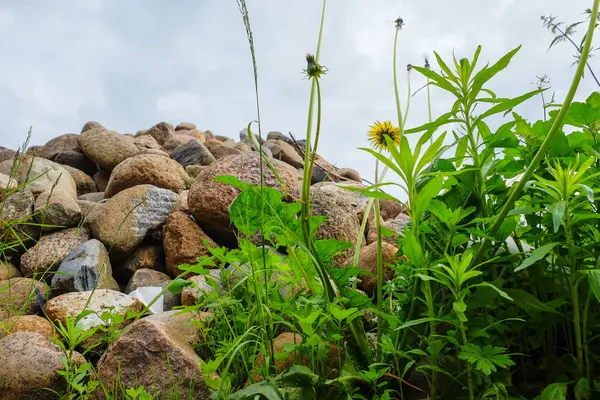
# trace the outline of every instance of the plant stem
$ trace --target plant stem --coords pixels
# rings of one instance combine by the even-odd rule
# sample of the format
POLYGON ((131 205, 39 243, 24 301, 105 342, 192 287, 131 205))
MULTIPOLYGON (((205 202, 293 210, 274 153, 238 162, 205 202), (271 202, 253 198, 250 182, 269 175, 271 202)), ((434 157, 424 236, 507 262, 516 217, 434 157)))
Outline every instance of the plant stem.
MULTIPOLYGON (((436 324, 434 320, 436 316, 434 303, 433 300, 433 293, 432 293, 430 281, 424 281, 423 283, 424 287, 423 290, 426 300, 428 311, 428 316, 430 319, 430 328, 429 341, 431 346, 432 338, 435 338, 436 334, 436 324)), ((435 400, 437 396, 437 381, 438 375, 437 371, 433 370, 432 373, 432 377, 430 387, 430 396, 432 400, 435 400)), ((432 354, 432 364, 437 368, 437 354, 432 354)))
POLYGON ((397 50, 398 34, 401 28, 397 27, 395 34, 393 50, 393 78, 394 82, 395 98, 397 110, 397 114, 399 131, 399 143, 401 143, 404 132, 404 126, 402 114, 398 88, 397 71, 397 50))
POLYGON ((571 293, 573 308, 573 323, 575 340, 576 354, 578 365, 578 371, 581 377, 584 370, 583 349, 580 317, 579 296, 578 288, 579 284, 579 276, 577 272, 575 243, 574 242, 571 227, 571 222, 569 204, 567 201, 565 216, 564 228, 568 252, 569 266, 569 277, 571 288, 571 293))
MULTIPOLYGON (((383 312, 382 308, 383 302, 383 265, 382 242, 381 217, 380 208, 380 202, 377 197, 375 200, 375 217, 377 241, 376 255, 377 257, 376 273, 377 277, 377 309, 381 312, 383 312)), ((383 331, 383 318, 379 317, 377 319, 377 332, 376 336, 377 340, 377 353, 376 353, 378 362, 381 362, 382 353, 381 348, 381 339, 383 331)), ((379 183, 378 177, 379 173, 379 161, 377 158, 375 165, 375 186, 379 183)), ((379 191, 379 187, 375 190, 379 191)))
MULTIPOLYGON (((469 400, 473 400, 475 399, 473 382, 472 371, 471 367, 468 361, 466 361, 467 372, 468 386, 469 396, 469 400)), ((466 332, 463 322, 459 319, 459 327, 463 344, 465 347, 468 343, 466 332)))
MULTIPOLYGON (((495 222, 490 229, 489 236, 494 236, 502 224, 510 210, 513 208, 515 201, 519 198, 526 183, 531 177, 547 151, 553 139, 559 130, 569 107, 574 97, 582 77, 583 71, 591 48, 593 35, 594 33, 600 0, 594 0, 587 33, 580 60, 569 90, 562 106, 549 132, 517 185, 513 187, 510 195, 497 217, 495 222)), ((490 240, 485 237, 471 265, 477 265, 482 259, 490 244, 490 240)))

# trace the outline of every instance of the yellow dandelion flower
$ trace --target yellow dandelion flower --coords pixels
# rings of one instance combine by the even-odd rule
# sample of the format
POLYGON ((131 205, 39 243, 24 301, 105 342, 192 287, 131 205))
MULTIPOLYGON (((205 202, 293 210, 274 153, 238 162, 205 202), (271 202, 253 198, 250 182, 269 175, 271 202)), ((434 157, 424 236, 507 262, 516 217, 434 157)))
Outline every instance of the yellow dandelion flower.
POLYGON ((400 136, 399 129, 393 125, 390 121, 381 122, 377 120, 370 128, 368 135, 368 139, 371 144, 371 146, 378 150, 387 150, 387 143, 385 139, 385 135, 389 137, 395 145, 400 145, 400 136))

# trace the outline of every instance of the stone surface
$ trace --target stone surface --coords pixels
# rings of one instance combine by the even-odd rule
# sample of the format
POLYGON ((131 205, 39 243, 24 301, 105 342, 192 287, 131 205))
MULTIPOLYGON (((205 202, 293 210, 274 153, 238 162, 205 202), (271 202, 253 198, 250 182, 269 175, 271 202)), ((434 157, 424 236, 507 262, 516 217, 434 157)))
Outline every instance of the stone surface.
POLYGON ((337 174, 342 177, 345 178, 352 180, 359 183, 362 183, 362 179, 359 172, 353 169, 349 168, 342 168, 338 169, 337 174))
POLYGON ((203 296, 215 290, 208 281, 212 281, 213 284, 220 285, 221 279, 221 269, 214 269, 209 271, 209 275, 199 275, 190 277, 189 280, 194 284, 184 287, 181 294, 181 304, 185 306, 195 306, 203 296))
POLYGON ((13 179, 8 175, 0 173, 0 201, 1 201, 8 195, 17 188, 18 185, 15 179, 13 179))
POLYGON ((27 189, 36 194, 52 190, 57 191, 61 190, 67 192, 71 197, 76 198, 77 193, 75 183, 68 171, 59 164, 43 158, 37 157, 25 156, 16 164, 13 173, 11 174, 14 160, 10 159, 0 163, 0 173, 11 176, 16 179, 19 184, 23 184, 28 181, 27 189))
POLYGON ((226 157, 239 155, 243 153, 240 149, 220 144, 218 145, 213 145, 210 149, 211 153, 214 157, 216 159, 221 159, 226 157))
POLYGON ((128 282, 136 271, 140 269, 150 269, 162 272, 166 271, 164 252, 162 246, 153 245, 147 243, 143 243, 130 254, 124 262, 120 263, 115 267, 113 272, 116 279, 124 284, 128 282))
MULTIPOLYGON (((311 186, 311 197, 313 201, 313 211, 314 215, 326 216, 327 220, 317 229, 317 239, 335 239, 348 242, 353 246, 357 243, 360 230, 360 221, 354 204, 348 201, 348 198, 336 192, 332 192, 328 193, 320 190, 318 186, 311 186)), ((334 258, 334 266, 341 266, 345 259, 352 256, 354 252, 353 247, 344 251, 339 255, 334 258)))
POLYGON ((72 292, 80 292, 91 291, 97 289, 109 289, 118 291, 119 287, 112 275, 112 270, 107 250, 101 242, 95 239, 92 239, 83 243, 68 254, 57 269, 57 273, 53 275, 51 283, 52 294, 57 295, 72 292))
POLYGON ((116 291, 105 289, 99 289, 93 292, 77 292, 67 293, 50 299, 46 304, 45 311, 48 318, 56 324, 59 321, 64 324, 69 316, 75 318, 85 309, 94 312, 85 316, 78 321, 76 326, 82 329, 87 330, 100 325, 104 323, 97 314, 101 314, 105 311, 115 312, 125 316, 129 312, 140 312, 144 307, 142 303, 137 299, 133 299, 122 293, 116 291))
MULTIPOLYGON (((396 218, 382 222, 382 226, 395 232, 396 234, 390 237, 383 236, 382 240, 390 244, 396 244, 398 239, 398 235, 410 222, 410 217, 405 214, 399 214, 396 218)), ((368 244, 375 242, 377 238, 376 226, 375 225, 375 220, 370 221, 367 227, 368 231, 368 244)))
POLYGON ((197 129, 193 129, 191 130, 183 131, 179 131, 184 134, 192 137, 199 141, 201 143, 205 143, 206 139, 206 137, 205 133, 197 129))
POLYGON ((56 154, 52 160, 53 161, 64 166, 69 166, 80 170, 87 174, 87 175, 92 176, 97 172, 98 168, 96 164, 85 156, 82 152, 78 151, 63 151, 56 154))
POLYGON ((100 203, 84 200, 79 200, 79 198, 76 202, 81 211, 82 219, 84 223, 87 219, 88 215, 97 207, 101 207, 104 205, 100 203))
POLYGON ((143 133, 143 135, 147 135, 151 136, 156 140, 158 144, 162 146, 162 145, 173 137, 175 132, 173 127, 171 124, 164 122, 160 122, 143 133))
POLYGON ((195 140, 192 140, 187 143, 178 147, 171 155, 172 159, 176 161, 183 166, 192 165, 208 165, 214 163, 215 158, 207 148, 201 143, 195 140))
POLYGON ((161 322, 173 330, 181 334, 190 345, 194 346, 205 343, 208 339, 207 328, 213 317, 212 313, 205 312, 189 311, 173 310, 155 314, 145 317, 148 320, 161 322))
MULTIPOLYGON (((377 243, 373 243, 361 249, 359 257, 358 267, 373 274, 372 276, 363 275, 359 277, 361 281, 358 286, 362 290, 368 295, 372 296, 376 293, 377 287, 377 278, 376 274, 377 268, 377 243)), ((384 242, 382 244, 383 274, 383 280, 385 282, 393 278, 394 274, 393 270, 388 266, 398 260, 396 255, 398 248, 388 243, 384 242)))
POLYGON ((31 248, 21 257, 21 272, 26 276, 42 276, 49 277, 48 275, 57 269, 65 257, 72 251, 90 238, 90 233, 88 229, 84 228, 72 228, 45 235, 31 248))
POLYGON ((20 277, 22 276, 20 271, 11 263, 3 261, 0 261, 0 281, 11 279, 16 277, 20 277))
MULTIPOLYGON (((163 289, 169 285, 173 280, 167 275, 161 272, 150 269, 139 269, 135 271, 126 288, 124 293, 128 294, 141 287, 159 287, 163 289)), ((163 310, 168 311, 172 310, 175 307, 180 305, 180 296, 167 291, 163 296, 163 310)))
POLYGON ((303 167, 304 163, 302 158, 295 149, 294 147, 284 141, 280 140, 275 140, 272 142, 282 150, 276 157, 273 153, 274 158, 278 159, 287 163, 291 165, 296 168, 303 167))
POLYGON ((47 292, 47 285, 42 282, 29 278, 16 277, 5 281, 0 281, 0 319, 2 314, 10 316, 21 314, 36 314, 40 309, 40 300, 44 302, 47 292))
POLYGON ((33 221, 33 213, 35 201, 34 195, 27 188, 9 195, 4 201, 0 203, 0 220, 5 221, 13 221, 9 226, 0 226, 0 238, 4 243, 21 242, 30 242, 38 235, 40 228, 32 225, 33 221))
POLYGON ((201 171, 206 167, 204 166, 198 165, 196 164, 192 164, 194 165, 189 165, 185 167, 185 169, 189 177, 194 178, 196 178, 201 171))
POLYGON ((116 132, 99 129, 91 129, 79 135, 79 144, 83 152, 88 158, 96 163, 105 170, 110 171, 121 162, 130 157, 134 156, 138 150, 132 137, 120 134, 116 132))
MULTIPOLYGON (((191 187, 188 197, 188 205, 200 227, 211 237, 216 241, 222 244, 236 242, 229 220, 229 206, 241 190, 213 180, 214 176, 225 175, 232 175, 250 184, 260 184, 260 164, 259 155, 255 153, 245 153, 240 155, 221 159, 207 167, 200 173, 191 187)), ((283 182, 288 193, 297 198, 300 194, 300 185, 296 169, 285 163, 275 160, 271 161, 283 182)), ((281 190, 279 183, 268 166, 263 161, 264 169, 264 185, 281 190)))
POLYGON ((158 150, 161 146, 158 143, 152 136, 146 135, 141 135, 143 136, 138 136, 134 138, 134 143, 139 150, 150 149, 158 150))
POLYGON ((85 132, 89 130, 96 129, 100 129, 104 130, 106 129, 103 125, 96 121, 89 121, 85 123, 81 130, 81 133, 85 132))
POLYGON ((188 214, 180 211, 175 211, 168 217, 164 231, 163 246, 165 254, 167 272, 170 276, 175 277, 181 273, 178 267, 181 264, 189 264, 193 265, 197 263, 197 258, 201 256, 210 254, 204 245, 203 240, 207 240, 213 248, 217 244, 209 237, 204 232, 191 218, 188 214))
MULTIPOLYGON (((56 373, 64 368, 61 358, 64 354, 58 345, 52 343, 50 339, 38 333, 32 332, 19 332, 0 339, 0 365, 2 365, 2 372, 0 376, 0 399, 39 400, 49 400, 58 398, 49 389, 59 392, 64 390, 65 386, 64 378, 56 373)), ((73 355, 73 361, 75 365, 83 364, 86 360, 76 351, 73 355)))
POLYGON ((165 157, 157 155, 144 154, 132 157, 122 162, 113 170, 105 192, 105 197, 109 198, 128 188, 144 184, 148 184, 178 192, 186 187, 188 176, 182 166, 175 161, 165 157))
MULTIPOLYGON (((298 334, 287 332, 282 333, 273 340, 273 345, 275 356, 275 373, 278 374, 283 372, 295 364, 302 364, 308 366, 310 361, 306 354, 303 354, 298 350, 287 351, 288 346, 292 348, 302 343, 302 337, 298 334)), ((326 356, 321 350, 317 355, 325 358, 316 363, 318 374, 331 378, 336 377, 340 373, 343 362, 343 356, 334 345, 329 344, 326 356)), ((254 368, 252 376, 252 382, 259 382, 264 380, 262 369, 264 368, 265 358, 261 351, 257 356, 254 363, 254 368)))
POLYGON ((105 191, 109 181, 111 173, 103 170, 99 170, 96 174, 93 175, 93 179, 96 184, 98 191, 103 192, 105 191))
POLYGON ((93 192, 95 193, 90 193, 83 195, 79 196, 78 199, 83 200, 94 202, 100 202, 105 199, 104 198, 104 192, 93 192))
POLYGON ((49 226, 43 228, 43 230, 53 230, 59 227, 72 227, 77 225, 81 220, 81 211, 75 200, 76 198, 70 196, 67 192, 60 190, 48 191, 42 193, 37 197, 34 209, 36 222, 49 226))
POLYGON ((171 191, 150 185, 139 185, 122 191, 107 201, 99 213, 92 212, 88 217, 94 237, 103 242, 111 252, 115 252, 119 255, 125 255, 131 252, 144 238, 149 230, 159 228, 165 223, 168 216, 175 207, 177 195, 171 191))
POLYGON ((0 162, 7 161, 5 160, 13 159, 16 155, 18 153, 13 150, 5 148, 1 146, 0 147, 0 162))
POLYGON ((65 151, 80 151, 78 140, 79 134, 65 134, 54 138, 49 141, 44 145, 39 154, 42 157, 48 159, 52 159, 59 153, 65 151))
POLYGON ((64 165, 63 167, 69 172, 74 181, 76 185, 77 197, 85 194, 97 192, 97 188, 95 183, 93 179, 88 175, 84 172, 76 168, 70 166, 64 165))
POLYGON ((202 400, 208 400, 211 393, 204 382, 200 365, 201 360, 191 346, 181 334, 159 321, 144 318, 137 321, 128 327, 126 331, 110 346, 105 355, 100 361, 97 369, 99 378, 110 388, 115 384, 119 372, 119 382, 125 387, 133 387, 144 386, 145 390, 151 394, 164 393, 165 388, 174 387, 183 398, 190 398, 202 400))
POLYGON ((167 141, 163 145, 161 149, 167 153, 172 154, 174 150, 187 143, 192 142, 199 142, 197 139, 190 135, 185 134, 181 133, 176 133, 167 141))
POLYGON ((0 322, 0 338, 7 335, 19 332, 34 332, 39 334, 48 338, 53 338, 57 336, 54 326, 46 319, 37 315, 17 315, 0 322))
POLYGON ((188 190, 184 190, 179 193, 177 197, 176 207, 175 210, 181 211, 185 211, 189 209, 188 204, 188 200, 187 202, 189 192, 188 190))
POLYGON ((194 123, 186 122, 181 122, 175 127, 175 131, 179 131, 183 130, 184 131, 189 130, 193 130, 197 129, 196 125, 194 123))

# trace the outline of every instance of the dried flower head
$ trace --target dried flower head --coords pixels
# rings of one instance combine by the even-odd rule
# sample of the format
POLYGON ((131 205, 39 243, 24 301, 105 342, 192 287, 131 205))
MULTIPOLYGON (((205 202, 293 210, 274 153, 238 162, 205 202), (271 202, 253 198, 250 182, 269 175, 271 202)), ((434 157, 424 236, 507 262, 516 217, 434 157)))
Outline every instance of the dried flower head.
POLYGON ((404 24, 405 24, 403 19, 400 17, 398 17, 395 21, 395 25, 398 30, 403 28, 404 24))
POLYGON ((425 62, 424 64, 425 68, 430 69, 431 67, 429 61, 429 59, 425 56, 424 60, 425 62))
POLYGON ((381 121, 376 121, 370 128, 368 135, 368 139, 371 144, 371 146, 378 150, 383 150, 387 149, 387 143, 385 137, 389 137, 395 145, 400 145, 400 136, 399 129, 392 124, 391 121, 379 122, 381 121))
POLYGON ((327 67, 321 65, 316 62, 314 55, 308 53, 306 56, 307 64, 307 68, 303 71, 307 76, 309 78, 320 78, 320 76, 325 74, 328 70, 327 67))

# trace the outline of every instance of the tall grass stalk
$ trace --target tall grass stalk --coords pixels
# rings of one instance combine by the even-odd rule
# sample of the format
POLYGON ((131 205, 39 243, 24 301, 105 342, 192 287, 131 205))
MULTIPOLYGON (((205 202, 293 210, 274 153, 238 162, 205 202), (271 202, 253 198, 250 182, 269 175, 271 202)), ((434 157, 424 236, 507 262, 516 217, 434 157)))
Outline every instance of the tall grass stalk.
MULTIPOLYGON (((265 307, 268 307, 268 280, 266 264, 266 254, 264 229, 264 198, 263 194, 264 182, 264 172, 262 142, 263 144, 262 133, 262 127, 260 111, 260 106, 258 86, 258 71, 253 38, 249 15, 245 0, 236 0, 243 19, 251 54, 253 69, 255 96, 259 141, 258 140, 260 184, 261 197, 260 201, 261 207, 261 230, 262 266, 264 278, 264 295, 265 307)), ((266 330, 266 335, 269 346, 269 350, 270 360, 274 362, 274 353, 273 335, 271 331, 272 321, 266 321, 261 303, 262 299, 259 291, 256 289, 257 298, 259 302, 258 306, 259 314, 262 323, 266 330)), ((271 363, 266 359, 265 366, 268 375, 272 369, 274 373, 274 364, 270 369, 271 363)), ((270 315, 269 313, 266 317, 268 319, 270 315)), ((249 129, 249 136, 251 134, 249 129)))

